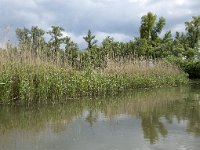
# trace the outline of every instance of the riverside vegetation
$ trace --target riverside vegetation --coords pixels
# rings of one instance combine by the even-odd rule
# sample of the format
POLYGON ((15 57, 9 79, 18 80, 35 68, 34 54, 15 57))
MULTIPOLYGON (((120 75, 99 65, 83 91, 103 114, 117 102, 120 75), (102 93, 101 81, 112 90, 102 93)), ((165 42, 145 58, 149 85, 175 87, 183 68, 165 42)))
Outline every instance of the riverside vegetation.
POLYGON ((76 98, 84 96, 93 96, 100 95, 117 94, 118 92, 133 88, 144 88, 168 85, 172 86, 188 82, 185 74, 178 69, 173 66, 169 65, 165 65, 157 62, 152 68, 146 66, 146 61, 145 63, 137 62, 135 64, 129 63, 125 63, 121 64, 112 62, 108 63, 106 68, 102 70, 98 70, 88 69, 79 71, 71 69, 72 68, 67 69, 62 66, 56 65, 49 62, 42 62, 39 58, 36 60, 31 60, 27 58, 29 56, 22 56, 26 58, 20 58, 20 64, 17 59, 7 61, 3 63, 1 61, 1 75, 0 79, 1 83, 0 94, 1 94, 0 101, 3 104, 24 104, 28 105, 32 103, 51 103, 68 98, 76 98))
POLYGON ((63 36, 64 28, 57 26, 52 26, 51 30, 47 32, 35 26, 30 29, 26 28, 20 28, 16 29, 16 34, 19 41, 19 45, 15 46, 8 43, 6 48, 0 50, 0 104, 16 104, 29 105, 33 103, 52 103, 66 99, 73 99, 85 96, 109 95, 113 95, 126 90, 136 88, 145 88, 163 86, 174 86, 188 82, 187 73, 192 77, 199 77, 200 68, 199 57, 200 57, 199 46, 200 30, 199 32, 200 20, 200 16, 194 17, 190 22, 186 22, 186 33, 175 32, 177 36, 173 37, 171 31, 166 32, 163 37, 159 36, 165 24, 165 19, 162 17, 158 19, 155 15, 150 12, 141 17, 140 36, 129 42, 116 42, 112 37, 106 37, 99 46, 94 36, 89 29, 87 36, 83 37, 89 46, 86 49, 80 50, 77 45, 68 37, 63 36), (49 42, 44 40, 47 33, 50 38, 49 42))

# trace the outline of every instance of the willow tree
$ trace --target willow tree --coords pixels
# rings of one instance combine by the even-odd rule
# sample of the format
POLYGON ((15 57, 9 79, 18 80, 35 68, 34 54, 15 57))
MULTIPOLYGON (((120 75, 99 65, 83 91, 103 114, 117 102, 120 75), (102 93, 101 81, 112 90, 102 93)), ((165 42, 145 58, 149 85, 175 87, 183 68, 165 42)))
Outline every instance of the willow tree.
POLYGON ((162 17, 160 17, 157 21, 157 16, 150 12, 149 11, 146 15, 142 16, 141 20, 140 33, 140 39, 146 40, 148 43, 148 44, 145 51, 146 51, 146 54, 145 54, 148 58, 150 57, 154 59, 161 56, 161 52, 158 51, 162 50, 160 48, 162 40, 163 39, 159 38, 159 34, 161 33, 163 28, 165 24, 165 19, 162 17))
POLYGON ((149 40, 155 41, 158 37, 158 36, 162 31, 163 28, 165 24, 165 19, 162 17, 159 18, 157 22, 156 18, 157 20, 157 16, 150 12, 148 12, 147 15, 142 16, 141 20, 140 33, 140 38, 143 38, 149 40))
POLYGON ((162 17, 160 17, 158 21, 157 21, 155 26, 152 32, 151 33, 152 40, 155 41, 158 39, 158 35, 162 32, 164 25, 165 27, 166 22, 164 18, 162 17))
POLYGON ((150 12, 148 12, 147 15, 142 16, 141 20, 140 33, 140 38, 143 38, 148 40, 151 39, 151 34, 155 26, 156 19, 156 15, 154 15, 150 12))

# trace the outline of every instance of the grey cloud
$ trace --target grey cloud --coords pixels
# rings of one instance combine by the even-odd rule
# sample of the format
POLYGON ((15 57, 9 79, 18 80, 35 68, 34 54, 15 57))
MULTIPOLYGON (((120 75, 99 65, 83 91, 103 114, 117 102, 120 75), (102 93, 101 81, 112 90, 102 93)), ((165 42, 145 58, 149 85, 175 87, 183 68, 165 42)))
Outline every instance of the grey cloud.
POLYGON ((200 15, 200 0, 194 0, 191 1, 187 0, 142 0, 75 0, 30 0, 0 0, 0 29, 10 26, 14 28, 24 26, 29 27, 33 25, 37 25, 46 30, 48 30, 51 25, 58 25, 64 27, 67 32, 73 35, 80 38, 80 36, 86 34, 88 29, 90 29, 95 33, 105 33, 105 35, 110 34, 116 36, 117 34, 118 40, 120 35, 126 38, 120 38, 123 40, 127 40, 128 37, 138 36, 139 32, 140 18, 149 11, 156 13, 159 17, 163 16, 167 20, 167 24, 165 27, 165 31, 172 29, 173 31, 176 29, 184 30, 184 22, 188 20, 194 16, 200 15))

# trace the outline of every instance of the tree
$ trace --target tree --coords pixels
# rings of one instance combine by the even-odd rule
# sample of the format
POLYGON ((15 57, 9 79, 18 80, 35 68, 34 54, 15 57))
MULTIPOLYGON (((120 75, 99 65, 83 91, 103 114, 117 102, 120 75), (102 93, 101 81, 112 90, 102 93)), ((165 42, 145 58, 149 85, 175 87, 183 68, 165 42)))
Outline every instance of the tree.
POLYGON ((190 25, 191 22, 187 22, 186 29, 186 33, 182 33, 176 32, 176 35, 173 44, 173 53, 176 54, 175 56, 183 57, 189 60, 194 60, 192 59, 198 58, 199 52, 199 41, 198 36, 196 37, 198 30, 195 34, 195 31, 192 30, 192 27, 190 25), (190 26, 191 28, 189 30, 188 26, 190 26), (194 38, 195 37, 197 38, 194 38))
POLYGON ((135 52, 138 58, 141 58, 143 56, 148 56, 149 55, 149 51, 148 48, 149 50, 149 45, 147 40, 142 38, 135 38, 134 46, 135 52))
POLYGON ((157 39, 158 35, 159 34, 161 33, 163 28, 165 24, 165 19, 163 17, 159 18, 159 19, 156 23, 156 20, 157 16, 150 12, 148 12, 147 15, 142 16, 141 20, 140 33, 140 38, 143 38, 148 40, 155 41, 157 39))
POLYGON ((61 27, 57 26, 52 26, 50 31, 48 32, 47 32, 51 37, 49 43, 48 43, 50 48, 51 48, 52 51, 55 59, 56 55, 57 57, 57 53, 60 49, 61 44, 63 41, 63 37, 62 39, 63 34, 61 33, 65 30, 61 27))
POLYGON ((187 38, 189 43, 189 47, 191 48, 195 48, 199 47, 200 33, 200 16, 196 16, 198 17, 193 17, 193 19, 189 22, 185 22, 186 29, 187 33, 187 38))
POLYGON ((152 40, 155 41, 158 37, 158 33, 159 35, 162 31, 162 30, 166 23, 164 18, 163 17, 159 18, 159 19, 154 28, 152 32, 151 33, 152 40))
POLYGON ((19 29, 21 28, 17 28, 16 31, 17 38, 19 42, 19 47, 23 50, 30 50, 31 48, 31 37, 30 30, 29 29, 24 27, 25 28, 19 29))
POLYGON ((95 40, 95 36, 93 35, 92 34, 90 30, 89 29, 87 36, 83 37, 83 39, 87 42, 88 46, 87 49, 91 49, 97 42, 97 40, 95 40))
POLYGON ((143 38, 149 40, 151 39, 151 34, 155 25, 156 17, 156 15, 154 15, 150 12, 148 12, 147 15, 142 16, 141 21, 140 34, 140 38, 143 38))
POLYGON ((161 52, 161 57, 166 57, 173 54, 172 53, 173 48, 172 50, 173 46, 173 40, 171 31, 167 31, 169 32, 166 32, 162 40, 161 49, 160 54, 161 52))
MULTIPOLYGON (((162 17, 159 18, 157 22, 157 16, 150 12, 148 12, 147 15, 142 16, 141 20, 140 33, 140 39, 143 39, 141 40, 136 40, 136 45, 139 44, 139 46, 141 42, 147 42, 147 44, 146 46, 142 46, 142 48, 137 46, 137 49, 141 49, 139 50, 144 52, 142 52, 143 54, 145 51, 145 55, 147 58, 151 58, 155 59, 162 56, 162 52, 159 50, 162 50, 161 46, 162 40, 163 39, 159 38, 159 34, 161 33, 163 28, 165 24, 165 19, 162 17)), ((138 55, 141 56, 141 54, 142 53, 138 51, 138 55)))
POLYGON ((31 29, 31 44, 32 50, 31 48, 32 54, 34 54, 36 56, 38 52, 42 50, 44 48, 45 42, 44 37, 43 37, 45 33, 46 32, 36 26, 33 26, 31 29))
POLYGON ((185 48, 183 47, 186 47, 186 43, 185 34, 177 32, 176 33, 174 41, 173 39, 172 50, 172 56, 179 57, 182 59, 183 56, 184 58, 183 52, 184 54, 185 48))
POLYGON ((69 37, 66 37, 62 40, 64 40, 65 48, 65 54, 67 58, 69 64, 73 67, 75 67, 76 62, 78 57, 78 48, 77 44, 72 41, 71 40, 69 37))
POLYGON ((113 38, 109 36, 105 38, 102 42, 102 48, 104 51, 105 56, 107 57, 108 55, 109 59, 112 59, 113 57, 113 48, 114 38, 113 38))

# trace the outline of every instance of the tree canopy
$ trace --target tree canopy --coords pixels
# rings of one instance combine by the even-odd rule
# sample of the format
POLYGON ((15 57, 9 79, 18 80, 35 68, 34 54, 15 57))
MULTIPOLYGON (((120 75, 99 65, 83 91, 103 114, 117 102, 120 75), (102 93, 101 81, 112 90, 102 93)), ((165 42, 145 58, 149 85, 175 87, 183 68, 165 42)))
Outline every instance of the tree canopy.
POLYGON ((185 23, 185 32, 179 32, 173 33, 171 30, 164 32, 166 21, 164 17, 159 17, 151 12, 148 12, 147 14, 141 17, 141 24, 139 29, 140 33, 140 37, 133 37, 133 40, 126 42, 121 42, 115 41, 115 39, 109 36, 104 39, 99 45, 94 34, 89 29, 87 35, 83 37, 83 38, 87 44, 87 48, 83 50, 80 50, 77 44, 70 39, 70 37, 63 35, 64 31, 64 28, 57 26, 52 26, 50 31, 46 32, 38 27, 34 25, 31 29, 25 28, 17 28, 16 33, 19 43, 18 48, 22 50, 30 50, 35 57, 39 53, 42 55, 46 55, 53 58, 60 57, 63 62, 68 62, 71 66, 75 68, 82 69, 89 66, 95 68, 104 67, 109 60, 118 61, 132 61, 138 59, 148 59, 153 60, 162 59, 175 60, 175 62, 179 61, 180 66, 185 70, 190 62, 194 64, 199 61, 200 57, 200 16, 195 16, 190 20, 185 23), (51 38, 47 42, 47 35, 51 38))

